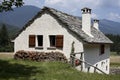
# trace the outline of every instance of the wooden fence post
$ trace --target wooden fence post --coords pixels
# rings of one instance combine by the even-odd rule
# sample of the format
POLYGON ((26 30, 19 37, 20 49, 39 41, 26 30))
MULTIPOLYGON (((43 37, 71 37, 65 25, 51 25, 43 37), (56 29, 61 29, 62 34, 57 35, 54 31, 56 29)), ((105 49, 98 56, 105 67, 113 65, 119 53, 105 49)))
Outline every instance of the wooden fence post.
POLYGON ((70 62, 72 65, 72 67, 75 67, 75 57, 74 59, 75 55, 76 54, 71 54, 70 57, 70 62), (74 57, 73 58, 73 56, 74 56, 74 57))

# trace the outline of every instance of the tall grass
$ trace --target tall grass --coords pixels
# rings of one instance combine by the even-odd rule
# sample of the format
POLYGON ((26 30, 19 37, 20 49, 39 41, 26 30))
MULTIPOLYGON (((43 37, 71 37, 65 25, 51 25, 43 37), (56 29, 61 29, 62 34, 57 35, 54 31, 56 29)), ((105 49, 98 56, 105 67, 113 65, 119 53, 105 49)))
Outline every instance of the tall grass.
POLYGON ((86 73, 78 71, 74 68, 72 67, 68 64, 60 62, 40 62, 28 61, 16 60, 12 59, 12 56, 10 59, 10 57, 6 59, 4 55, 4 59, 2 56, 2 60, 0 57, 0 80, 120 80, 120 76, 118 75, 106 75, 94 73, 95 74, 90 73, 86 73))
POLYGON ((94 73, 96 74, 86 73, 80 72, 73 68, 68 64, 59 62, 39 62, 25 61, 9 59, 10 60, 2 60, 4 59, 0 60, 0 80, 119 80, 120 78, 120 76, 118 75, 106 75, 100 74, 94 73))

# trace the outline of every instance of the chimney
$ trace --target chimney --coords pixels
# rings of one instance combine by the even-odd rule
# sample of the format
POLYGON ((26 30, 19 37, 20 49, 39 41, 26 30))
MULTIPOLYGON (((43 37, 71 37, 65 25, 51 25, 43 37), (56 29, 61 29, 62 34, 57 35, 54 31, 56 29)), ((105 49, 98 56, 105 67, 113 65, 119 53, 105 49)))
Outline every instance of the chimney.
POLYGON ((95 19, 93 21, 93 27, 95 27, 98 31, 99 29, 99 20, 95 19))
POLYGON ((93 37, 91 33, 91 9, 90 9, 86 7, 82 9, 81 8, 82 14, 82 30, 87 34, 92 37, 93 37))

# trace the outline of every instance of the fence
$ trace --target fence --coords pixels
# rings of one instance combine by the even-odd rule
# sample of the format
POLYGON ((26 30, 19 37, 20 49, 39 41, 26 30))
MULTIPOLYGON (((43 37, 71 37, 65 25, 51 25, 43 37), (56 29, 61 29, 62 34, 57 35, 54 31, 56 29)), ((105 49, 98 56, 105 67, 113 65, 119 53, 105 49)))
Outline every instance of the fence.
MULTIPOLYGON (((71 64, 74 68, 76 65, 75 59, 76 60, 80 60, 78 61, 82 63, 80 63, 81 67, 81 72, 83 69, 83 63, 89 65, 89 66, 94 68, 94 70, 97 70, 104 74, 107 74, 105 72, 95 66, 94 66, 88 62, 87 62, 83 60, 83 52, 78 52, 80 53, 74 53, 70 55, 71 59, 70 58, 71 62, 71 64), (76 54, 80 54, 81 55, 80 58, 76 58, 75 56, 76 54)), ((89 73, 89 68, 88 71, 89 73)))

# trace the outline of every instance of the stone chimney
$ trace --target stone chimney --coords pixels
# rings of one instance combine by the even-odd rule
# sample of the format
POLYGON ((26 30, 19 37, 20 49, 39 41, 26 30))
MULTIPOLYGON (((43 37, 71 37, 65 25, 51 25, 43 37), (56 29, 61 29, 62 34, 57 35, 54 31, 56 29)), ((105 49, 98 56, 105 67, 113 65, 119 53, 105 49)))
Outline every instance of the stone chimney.
POLYGON ((93 37, 91 33, 91 9, 90 9, 86 7, 82 9, 81 8, 82 14, 82 30, 87 34, 92 37, 93 37))
POLYGON ((98 31, 99 29, 99 20, 95 19, 93 21, 93 27, 95 27, 98 31))

